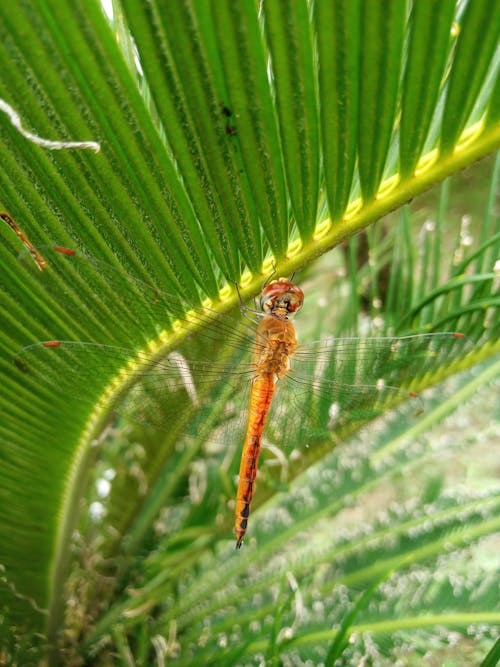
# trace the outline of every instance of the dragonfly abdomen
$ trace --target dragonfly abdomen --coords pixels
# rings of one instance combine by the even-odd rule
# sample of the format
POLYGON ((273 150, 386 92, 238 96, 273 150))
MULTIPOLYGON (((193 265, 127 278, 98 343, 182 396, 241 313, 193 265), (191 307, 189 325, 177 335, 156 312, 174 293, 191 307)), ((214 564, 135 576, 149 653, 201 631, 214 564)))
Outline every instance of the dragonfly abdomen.
POLYGON ((240 548, 247 530, 251 503, 254 492, 262 437, 266 419, 274 392, 275 382, 273 374, 266 373, 257 376, 252 383, 247 431, 243 448, 240 466, 236 506, 235 531, 237 540, 236 548, 240 548))

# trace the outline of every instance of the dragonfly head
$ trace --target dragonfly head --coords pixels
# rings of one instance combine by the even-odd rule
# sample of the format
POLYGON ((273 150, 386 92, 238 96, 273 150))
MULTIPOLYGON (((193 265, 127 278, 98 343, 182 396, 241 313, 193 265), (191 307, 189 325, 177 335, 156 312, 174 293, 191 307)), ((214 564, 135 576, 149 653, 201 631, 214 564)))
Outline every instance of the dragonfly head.
POLYGON ((264 312, 269 315, 274 315, 282 319, 292 316, 302 307, 304 298, 303 291, 285 278, 281 278, 271 282, 263 288, 261 295, 260 302, 261 307, 264 312))

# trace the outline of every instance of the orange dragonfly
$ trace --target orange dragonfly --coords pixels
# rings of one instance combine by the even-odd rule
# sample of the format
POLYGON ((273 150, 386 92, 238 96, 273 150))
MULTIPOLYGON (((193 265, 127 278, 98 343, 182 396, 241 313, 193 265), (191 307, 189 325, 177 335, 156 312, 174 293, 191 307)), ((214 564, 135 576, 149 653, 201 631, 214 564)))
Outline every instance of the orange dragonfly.
MULTIPOLYGON (((326 338, 306 345, 299 344, 292 318, 303 306, 304 294, 300 288, 284 278, 272 281, 263 288, 260 300, 261 313, 241 306, 255 315, 257 330, 238 325, 236 320, 205 307, 197 309, 187 316, 185 300, 164 293, 145 283, 79 252, 56 246, 52 250, 67 263, 60 274, 67 280, 76 276, 77 283, 89 271, 96 271, 102 288, 90 299, 111 319, 102 330, 120 340, 119 326, 127 338, 127 315, 146 324, 187 319, 199 332, 206 358, 139 352, 120 344, 75 340, 49 340, 26 346, 16 357, 16 364, 23 371, 37 374, 44 384, 74 394, 75 387, 87 387, 86 379, 130 373, 135 407, 140 409, 147 394, 181 391, 194 403, 199 401, 199 390, 225 382, 246 387, 249 392, 246 433, 241 458, 235 510, 236 547, 240 548, 246 535, 265 426, 272 424, 276 439, 285 445, 291 433, 298 434, 306 446, 317 438, 331 435, 334 429, 348 422, 364 420, 382 413, 390 406, 416 394, 411 391, 411 383, 453 357, 457 344, 463 348, 467 340, 462 333, 450 332, 427 333, 398 337, 366 338, 326 338), (113 319, 114 293, 123 293, 123 281, 129 284, 130 301, 139 305, 113 319), (237 352, 238 362, 210 360, 207 348, 215 350, 222 339, 226 347, 237 352), (137 365, 132 371, 129 364, 134 358, 137 365)), ((68 285, 57 278, 49 289, 58 308, 68 297, 68 285)), ((78 288, 78 298, 85 303, 84 286, 78 288)), ((57 263, 51 257, 51 267, 57 263)))

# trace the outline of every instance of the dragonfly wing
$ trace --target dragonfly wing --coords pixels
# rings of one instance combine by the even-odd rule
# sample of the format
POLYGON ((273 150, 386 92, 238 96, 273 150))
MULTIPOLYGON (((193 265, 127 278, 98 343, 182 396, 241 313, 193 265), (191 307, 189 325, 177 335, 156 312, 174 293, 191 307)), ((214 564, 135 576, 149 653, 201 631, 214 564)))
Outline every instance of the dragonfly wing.
POLYGON ((311 445, 317 440, 334 437, 347 425, 360 425, 385 413, 391 408, 408 399, 412 399, 415 414, 420 414, 424 403, 414 390, 424 385, 427 377, 446 364, 459 353, 461 359, 473 346, 471 341, 455 333, 432 333, 403 337, 326 339, 310 345, 301 346, 291 361, 291 372, 279 384, 269 417, 268 435, 275 444, 300 446, 311 445))
POLYGON ((68 253, 57 251, 57 246, 40 248, 48 264, 47 270, 40 274, 27 252, 22 262, 26 272, 30 274, 45 294, 40 307, 47 311, 47 336, 75 340, 83 338, 84 334, 79 328, 79 322, 84 321, 95 331, 94 339, 99 342, 119 346, 130 347, 130 332, 135 332, 134 342, 141 346, 162 332, 171 329, 174 324, 188 326, 190 331, 202 340, 209 359, 214 345, 223 341, 227 345, 250 349, 256 332, 242 317, 236 308, 233 314, 221 315, 218 310, 207 305, 201 306, 201 293, 198 301, 166 293, 152 283, 141 280, 124 271, 122 267, 109 264, 77 250, 68 253), (127 295, 127 299, 116 300, 123 294, 127 295))
POLYGON ((105 389, 113 382, 120 400, 115 409, 134 420, 159 425, 166 423, 171 417, 172 411, 179 407, 179 402, 190 403, 195 407, 212 394, 215 387, 222 383, 236 388, 250 379, 254 370, 244 350, 237 348, 223 363, 200 360, 188 360, 178 351, 162 357, 133 350, 125 347, 78 341, 48 341, 27 346, 16 355, 13 363, 27 378, 32 380, 37 390, 68 397, 93 405, 105 389))
POLYGON ((183 397, 195 405, 200 394, 209 394, 219 381, 236 386, 250 378, 254 369, 249 362, 256 333, 237 311, 232 315, 221 315, 215 310, 162 291, 151 284, 131 276, 120 267, 110 265, 84 253, 48 246, 42 250, 49 267, 41 276, 28 255, 23 265, 45 292, 39 306, 47 310, 47 335, 71 339, 28 345, 16 355, 14 362, 20 371, 32 377, 37 392, 60 393, 92 404, 118 374, 120 386, 128 390, 128 414, 144 412, 144 405, 153 405, 171 394, 172 404, 183 397), (148 352, 138 352, 131 347, 130 332, 136 332, 133 344, 138 348, 162 335, 164 330, 182 331, 184 324, 191 335, 180 346, 175 344, 176 352, 161 357, 148 352), (82 333, 78 328, 82 320, 91 320, 96 339, 88 342, 77 340, 82 333), (116 294, 127 294, 129 298, 117 308, 116 294))
POLYGON ((306 346, 301 346, 293 359, 296 375, 304 380, 311 377, 316 381, 324 382, 328 380, 337 384, 362 385, 380 385, 381 380, 385 386, 410 388, 411 384, 458 356, 461 358, 473 348, 472 341, 461 334, 453 332, 438 332, 397 337, 361 338, 334 338, 322 340, 306 346))

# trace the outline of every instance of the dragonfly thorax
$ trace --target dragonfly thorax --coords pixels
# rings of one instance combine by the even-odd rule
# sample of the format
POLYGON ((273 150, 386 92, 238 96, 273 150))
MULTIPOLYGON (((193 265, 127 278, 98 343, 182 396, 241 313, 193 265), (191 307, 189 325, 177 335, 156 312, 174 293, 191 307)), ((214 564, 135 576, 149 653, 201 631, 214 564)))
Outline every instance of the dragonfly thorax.
POLYGON ((258 328, 254 351, 254 363, 257 375, 269 374, 279 378, 283 377, 288 373, 290 366, 289 357, 293 355, 297 347, 297 342, 295 328, 292 322, 286 319, 281 319, 269 315, 260 322, 258 328))

